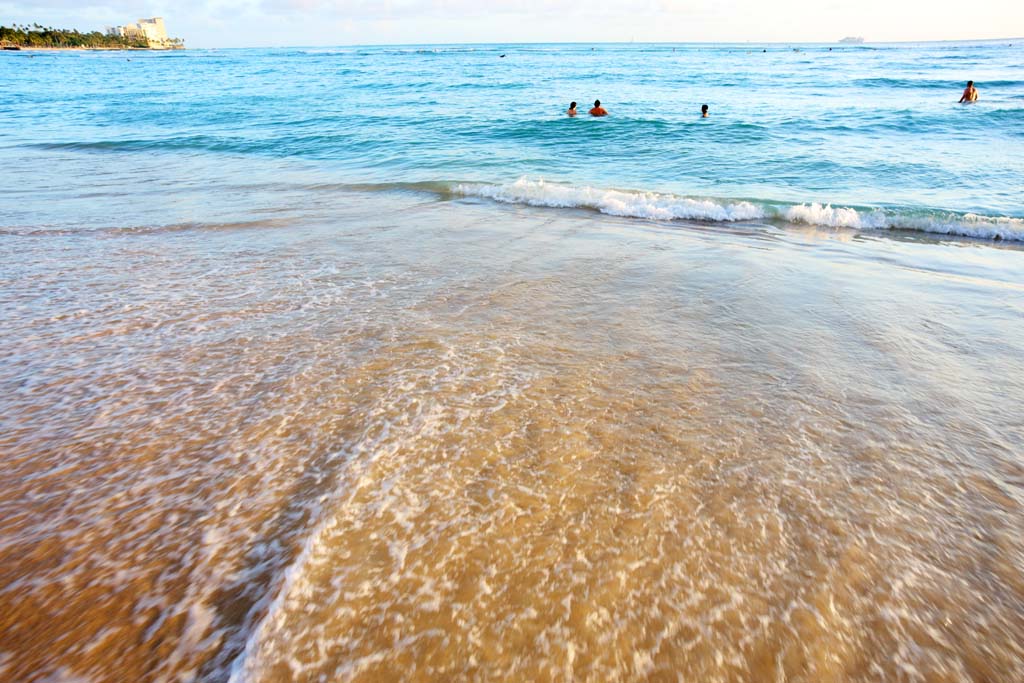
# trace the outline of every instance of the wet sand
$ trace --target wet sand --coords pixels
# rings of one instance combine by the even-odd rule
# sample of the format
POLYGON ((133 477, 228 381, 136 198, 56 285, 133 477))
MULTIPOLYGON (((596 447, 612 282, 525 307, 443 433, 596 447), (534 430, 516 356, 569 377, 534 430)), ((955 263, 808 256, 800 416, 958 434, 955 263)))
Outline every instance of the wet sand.
POLYGON ((15 681, 549 680, 554 681, 1017 681, 1024 678, 1024 426, 1024 295, 1020 250, 967 241, 949 243, 757 226, 669 226, 594 215, 396 194, 350 195, 320 213, 217 224, 3 235, 0 280, 6 322, 0 330, 0 678, 15 681))

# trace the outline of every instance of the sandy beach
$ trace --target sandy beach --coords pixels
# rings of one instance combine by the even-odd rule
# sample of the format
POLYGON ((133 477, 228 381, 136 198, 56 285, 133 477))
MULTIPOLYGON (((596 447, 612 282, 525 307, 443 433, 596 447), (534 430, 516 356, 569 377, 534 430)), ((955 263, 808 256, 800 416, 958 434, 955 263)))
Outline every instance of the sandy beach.
POLYGON ((477 676, 547 680, 659 677, 681 669, 708 681, 894 679, 909 665, 929 679, 1013 680, 1021 671, 1020 505, 1008 483, 1020 480, 1020 422, 1003 407, 1023 394, 1019 340, 1021 284, 1012 277, 1019 250, 1000 256, 1007 270, 973 274, 951 259, 936 270, 931 242, 865 241, 818 233, 763 235, 740 226, 724 232, 642 226, 578 214, 356 195, 331 222, 260 223, 98 234, 71 246, 74 271, 52 271, 33 255, 49 248, 47 236, 6 237, 24 265, 5 264, 4 297, 17 306, 4 331, 5 500, 3 620, 6 675, 24 681, 55 663, 109 680, 199 672, 203 680, 440 679, 477 676), (50 303, 25 308, 17 302, 40 296, 50 303), (866 276, 880 286, 867 293, 857 283, 866 276))

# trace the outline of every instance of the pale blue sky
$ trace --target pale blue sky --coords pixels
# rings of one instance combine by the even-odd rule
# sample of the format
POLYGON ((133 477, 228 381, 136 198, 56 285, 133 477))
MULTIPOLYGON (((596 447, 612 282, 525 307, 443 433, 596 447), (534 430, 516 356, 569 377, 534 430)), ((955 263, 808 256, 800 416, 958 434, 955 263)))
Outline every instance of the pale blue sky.
POLYGON ((967 4, 927 0, 645 0, 253 0, 0 0, 0 23, 38 23, 87 30, 152 16, 164 16, 171 35, 185 38, 190 47, 325 45, 388 43, 636 41, 834 41, 848 35, 862 35, 870 41, 947 40, 1024 36, 1024 0, 973 0, 967 4))

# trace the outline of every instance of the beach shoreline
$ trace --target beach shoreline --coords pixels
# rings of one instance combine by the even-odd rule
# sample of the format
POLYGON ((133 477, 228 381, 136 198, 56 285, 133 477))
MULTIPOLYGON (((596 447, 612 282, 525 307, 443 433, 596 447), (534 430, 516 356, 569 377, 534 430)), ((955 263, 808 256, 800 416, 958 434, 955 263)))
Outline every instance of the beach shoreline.
POLYGON ((102 52, 111 51, 152 52, 185 50, 185 47, 159 47, 155 48, 149 47, 144 48, 140 47, 49 47, 18 46, 18 50, 11 50, 5 49, 0 52, 6 51, 13 52, 17 51, 24 52, 69 52, 98 51, 102 52))
POLYGON ((293 680, 697 681, 715 683, 915 680, 1002 683, 1024 681, 1024 299, 1022 108, 1021 49, 992 45, 750 51, 732 46, 545 45, 195 51, 188 59, 0 59, 5 162, 17 175, 0 193, 0 466, 0 680, 262 682, 293 680), (600 98, 609 117, 565 117, 565 104, 600 98), (967 63, 983 98, 969 107, 956 104, 967 63))
POLYGON ((9 277, 0 291, 15 311, 0 334, 2 348, 32 348, 0 371, 9 464, 5 494, 27 512, 8 525, 0 563, 23 590, 0 594, 0 626, 20 624, 4 670, 15 679, 63 667, 123 679, 200 670, 202 680, 276 680, 296 650, 317 653, 302 664, 310 678, 364 660, 356 681, 409 676, 438 681, 471 672, 541 681, 549 671, 627 675, 638 652, 654 671, 685 671, 702 680, 816 680, 837 668, 897 675, 911 664, 926 677, 970 665, 971 679, 1009 682, 1022 673, 1015 649, 1024 637, 1016 611, 1024 592, 1013 572, 1020 512, 1003 488, 1012 475, 1021 426, 999 406, 1024 398, 1024 328, 1002 301, 1023 286, 1013 275, 1021 250, 852 237, 847 234, 656 224, 598 214, 391 193, 351 192, 325 210, 310 193, 275 199, 273 217, 55 235, 5 236, 14 246, 0 262, 9 277), (77 512, 57 530, 83 540, 72 547, 45 542, 64 504, 77 512), (526 660, 501 634, 511 631, 527 643, 549 638, 550 646, 526 660), (651 643, 645 634, 680 623, 694 632, 651 643), (51 648, 32 647, 58 618, 64 638, 51 648), (991 551, 1006 562, 979 576, 975 558, 991 551), (51 253, 57 243, 74 270, 53 270, 51 253), (25 377, 47 377, 61 392, 18 384, 25 377), (85 482, 61 474, 66 467, 103 473, 85 482), (928 628, 928 657, 906 644, 928 628), (86 589, 99 569, 113 582, 108 590, 86 589), (437 634, 410 649, 393 645, 423 632, 437 634), (941 621, 925 606, 942 595, 941 621), (125 618, 141 600, 147 619, 125 618), (893 608, 905 611, 899 625, 884 620, 893 608), (94 642, 88 653, 60 644, 94 642), (20 306, 43 293, 43 307, 20 306), (984 253, 984 267, 962 254, 984 253), (916 580, 891 589, 894 576, 916 580), (115 623, 121 638, 101 637, 115 623))

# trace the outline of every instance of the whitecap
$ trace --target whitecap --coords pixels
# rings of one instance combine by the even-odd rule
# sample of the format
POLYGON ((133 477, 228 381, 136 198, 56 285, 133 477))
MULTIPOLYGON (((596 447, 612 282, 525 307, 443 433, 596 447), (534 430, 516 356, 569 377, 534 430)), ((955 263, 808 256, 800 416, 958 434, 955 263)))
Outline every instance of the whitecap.
POLYGON ((557 208, 584 208, 615 216, 662 220, 700 220, 726 222, 761 219, 765 217, 764 209, 750 202, 721 203, 708 199, 695 199, 663 193, 601 189, 588 186, 575 186, 521 178, 513 183, 501 185, 483 184, 459 184, 451 189, 455 194, 486 198, 505 203, 557 208))
POLYGON ((822 227, 862 230, 903 230, 986 239, 1024 241, 1024 218, 920 209, 893 210, 865 209, 817 203, 778 205, 741 200, 734 201, 697 198, 648 191, 607 189, 556 183, 524 177, 508 184, 458 183, 449 190, 455 195, 484 198, 503 203, 553 208, 575 208, 588 209, 614 216, 654 220, 691 220, 713 222, 766 221, 796 223, 822 227))

